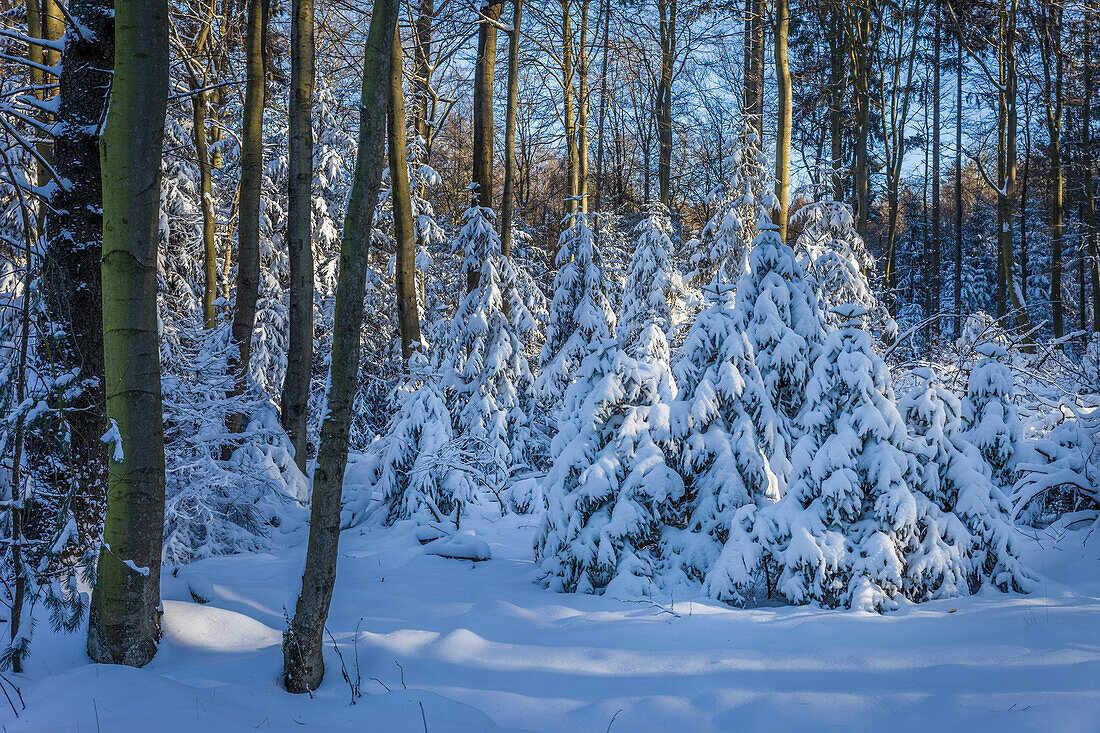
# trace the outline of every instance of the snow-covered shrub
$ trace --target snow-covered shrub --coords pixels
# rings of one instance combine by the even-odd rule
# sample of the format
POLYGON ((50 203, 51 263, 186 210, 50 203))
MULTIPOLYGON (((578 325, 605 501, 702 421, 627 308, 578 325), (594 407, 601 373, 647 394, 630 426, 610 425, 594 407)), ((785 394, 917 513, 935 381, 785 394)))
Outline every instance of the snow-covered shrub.
POLYGON ((596 593, 608 591, 635 594, 643 593, 659 565, 658 542, 664 508, 683 497, 683 483, 665 457, 671 440, 668 406, 658 394, 658 380, 650 366, 631 357, 616 339, 603 339, 593 344, 566 393, 559 423, 559 431, 552 443, 553 466, 545 479, 547 507, 534 548, 546 584, 556 591, 596 593))
POLYGON ((350 493, 344 504, 343 526, 352 526, 376 515, 385 523, 415 516, 430 521, 456 521, 460 506, 473 498, 473 486, 466 467, 451 465, 455 450, 455 436, 450 412, 446 404, 440 377, 418 350, 410 356, 408 374, 395 396, 398 407, 387 428, 386 434, 368 447, 363 458, 368 483, 364 493, 350 493), (379 504, 373 500, 377 493, 379 504))
POLYGON ((1041 525, 1060 520, 1066 526, 1100 523, 1100 414, 1095 406, 1084 407, 1063 401, 1058 406, 1054 421, 1044 436, 1031 445, 1036 458, 1016 464, 1019 477, 1012 490, 1013 514, 1032 525, 1041 525))
POLYGON ((666 564, 691 580, 702 581, 705 593, 715 598, 739 604, 745 603, 759 574, 760 546, 751 535, 756 509, 778 499, 778 483, 766 457, 775 453, 775 416, 754 361, 752 347, 736 323, 731 286, 714 284, 705 289, 711 300, 698 315, 675 365, 675 377, 680 394, 673 410, 673 433, 678 445, 678 466, 685 485, 685 494, 662 537, 666 564))
POLYGON ((922 367, 912 372, 920 382, 898 402, 909 428, 913 450, 921 460, 920 491, 945 513, 945 521, 940 527, 931 528, 918 538, 919 548, 909 558, 906 596, 915 601, 923 600, 935 588, 945 594, 955 584, 958 595, 973 592, 987 582, 1003 590, 1025 590, 1031 578, 1021 565, 1015 549, 1015 531, 1010 518, 1011 508, 1008 499, 983 470, 983 461, 976 448, 964 436, 961 401, 943 383, 931 368, 922 367), (963 554, 962 561, 946 567, 939 558, 958 551, 963 554), (951 546, 945 546, 940 534, 951 536, 951 546), (947 574, 962 571, 960 577, 947 574), (924 554, 920 561, 913 556, 924 554))
POLYGON ((232 397, 233 381, 226 364, 231 352, 228 327, 206 332, 196 318, 166 326, 174 329, 174 349, 163 360, 162 376, 166 466, 167 470, 164 557, 166 563, 183 564, 208 556, 267 548, 276 534, 298 528, 306 520, 309 485, 294 463, 289 441, 278 423, 275 407, 255 386, 240 397, 232 397), (245 427, 240 433, 228 433, 225 420, 231 412, 245 415, 245 427))
POLYGON ((557 258, 558 272, 554 279, 554 291, 545 341, 539 360, 539 373, 535 385, 537 393, 545 405, 552 407, 560 403, 588 350, 589 344, 613 337, 616 320, 608 295, 609 286, 603 270, 599 252, 585 214, 579 212, 570 215, 568 228, 561 234, 557 258))

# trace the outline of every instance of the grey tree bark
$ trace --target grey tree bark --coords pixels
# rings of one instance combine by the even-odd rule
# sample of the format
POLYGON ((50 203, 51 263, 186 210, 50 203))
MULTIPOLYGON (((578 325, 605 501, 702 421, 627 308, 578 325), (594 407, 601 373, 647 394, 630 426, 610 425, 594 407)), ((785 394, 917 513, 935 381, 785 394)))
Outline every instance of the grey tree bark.
POLYGON ((364 290, 372 220, 380 191, 382 170, 385 164, 387 97, 390 80, 391 55, 398 8, 397 0, 375 0, 365 47, 358 150, 353 181, 342 237, 338 284, 335 302, 334 326, 327 414, 323 422, 314 480, 309 537, 302 586, 290 625, 284 637, 284 682, 288 691, 301 694, 318 687, 324 675, 322 650, 323 632, 336 579, 342 486, 347 460, 349 430, 359 362, 364 290))
MULTIPOLYGON (((262 126, 265 101, 265 65, 263 55, 263 43, 267 21, 269 0, 248 0, 247 24, 245 38, 246 76, 241 145, 241 172, 238 213, 238 241, 236 295, 230 334, 240 350, 229 366, 235 375, 235 392, 240 395, 247 389, 248 371, 259 289, 260 264, 259 239, 260 201, 263 169, 262 126)), ((229 416, 228 426, 231 432, 240 432, 244 418, 240 413, 229 416)))
POLYGON ((121 445, 110 450, 107 511, 90 610, 88 652, 93 661, 142 666, 154 657, 159 637, 160 563, 163 534, 165 477, 157 307, 157 261, 161 158, 168 89, 168 0, 130 0, 115 8, 115 57, 110 106, 102 139, 103 209, 102 308, 104 332, 106 410, 121 436, 121 445))
POLYGON ((312 199, 313 153, 312 108, 315 75, 314 50, 314 0, 294 0, 291 15, 291 88, 289 98, 288 223, 287 232, 290 273, 289 312, 289 336, 286 373, 282 398, 281 422, 293 446, 296 465, 305 472, 307 463, 306 430, 313 356, 314 265, 312 247, 312 199))
POLYGON ((513 226, 515 199, 515 179, 517 166, 515 149, 516 123, 518 103, 518 90, 520 30, 522 19, 522 0, 512 0, 513 4, 512 30, 509 37, 505 142, 505 172, 503 186, 501 225, 502 255, 510 257, 513 244, 513 226))
POLYGON ((396 245, 396 285, 398 321, 403 361, 407 364, 409 357, 421 338, 416 290, 416 272, 415 263, 416 247, 406 146, 405 107, 403 89, 402 53, 400 36, 396 30, 393 37, 388 97, 388 142, 392 205, 396 245))

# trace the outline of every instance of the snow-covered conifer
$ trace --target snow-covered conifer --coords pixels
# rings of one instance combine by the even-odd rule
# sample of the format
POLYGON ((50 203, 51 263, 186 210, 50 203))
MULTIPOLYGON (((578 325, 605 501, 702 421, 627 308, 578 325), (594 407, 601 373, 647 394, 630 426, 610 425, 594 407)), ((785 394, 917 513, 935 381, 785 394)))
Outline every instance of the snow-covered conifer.
POLYGON ((451 395, 458 429, 464 439, 476 442, 490 459, 506 466, 525 463, 532 446, 532 376, 521 339, 534 329, 535 322, 517 288, 520 277, 514 264, 501 254, 501 242, 491 223, 492 211, 484 207, 472 206, 466 213, 465 222, 455 246, 465 253, 466 266, 480 272, 477 286, 465 295, 452 321, 447 388, 451 395))
POLYGON ((874 271, 875 264, 862 239, 855 230, 853 213, 847 204, 831 201, 810 203, 798 209, 791 218, 791 225, 800 228, 801 232, 794 245, 795 251, 813 284, 827 319, 831 317, 833 308, 846 303, 858 303, 866 309, 870 317, 869 327, 873 330, 880 330, 889 337, 896 334, 897 327, 887 310, 875 293, 868 279, 868 274, 874 271))
POLYGON ((631 357, 616 339, 603 339, 594 344, 565 395, 558 431, 551 446, 554 461, 545 483, 547 510, 536 543, 536 553, 546 584, 557 591, 596 593, 612 590, 633 594, 644 593, 659 565, 658 540, 665 508, 682 498, 684 484, 665 456, 670 443, 669 406, 658 394, 658 380, 648 365, 631 357))
POLYGON ((630 354, 640 359, 649 345, 650 337, 642 334, 654 327, 664 335, 669 333, 672 321, 669 297, 675 270, 669 256, 672 246, 670 237, 671 227, 667 211, 659 202, 652 202, 646 215, 636 227, 637 241, 627 271, 623 302, 623 315, 619 325, 619 338, 630 354))
POLYGON ((813 374, 801 397, 807 404, 801 420, 804 433, 794 448, 793 471, 787 492, 778 503, 760 510, 755 530, 779 574, 775 587, 789 602, 880 611, 892 607, 906 580, 906 553, 916 538, 921 517, 935 510, 913 487, 921 480, 917 457, 908 451, 906 426, 894 402, 890 372, 881 358, 873 351, 869 335, 860 328, 866 311, 857 305, 838 308, 842 326, 828 335, 813 363, 813 374))
POLYGON ((802 430, 797 419, 805 401, 815 347, 821 343, 825 333, 825 321, 816 295, 792 249, 779 239, 778 229, 761 208, 757 225, 758 233, 753 243, 748 271, 741 279, 736 293, 735 314, 739 329, 746 334, 769 401, 775 412, 778 437, 773 444, 773 453, 769 457, 772 469, 779 476, 781 492, 790 468, 788 452, 802 430))
POLYGON ((778 484, 767 457, 775 452, 776 429, 774 412, 753 358, 752 348, 743 332, 738 329, 732 302, 732 286, 714 284, 704 290, 710 299, 693 324, 676 362, 675 375, 680 394, 673 412, 673 431, 678 444, 678 466, 685 483, 685 502, 677 511, 682 516, 664 531, 663 540, 666 563, 692 580, 702 580, 705 593, 713 597, 738 604, 746 602, 759 571, 760 545, 751 537, 756 508, 776 501, 778 484))
POLYGON ((547 406, 559 404, 592 343, 610 338, 614 335, 616 319, 608 296, 609 286, 602 267, 601 258, 584 212, 570 214, 569 225, 560 237, 557 261, 559 269, 554 279, 554 295, 551 303, 545 342, 540 355, 536 391, 547 406))
POLYGON ((777 204, 772 187, 771 165, 761 147, 759 136, 750 124, 746 124, 737 139, 737 146, 729 157, 732 173, 729 183, 712 194, 715 204, 715 211, 703 229, 689 259, 688 278, 696 287, 702 287, 717 279, 722 282, 736 283, 745 270, 750 247, 757 233, 757 217, 761 208, 771 211, 777 204))
POLYGON ((352 526, 377 513, 382 522, 390 523, 399 519, 418 517, 428 521, 457 521, 457 511, 473 498, 473 485, 467 472, 456 468, 446 459, 454 450, 454 433, 451 414, 447 406, 440 378, 421 352, 416 351, 410 356, 408 374, 394 396, 398 407, 387 428, 386 434, 369 446, 363 458, 369 484, 363 492, 351 492, 350 500, 345 502, 342 524, 352 526), (373 494, 381 494, 380 504, 372 503, 373 494))

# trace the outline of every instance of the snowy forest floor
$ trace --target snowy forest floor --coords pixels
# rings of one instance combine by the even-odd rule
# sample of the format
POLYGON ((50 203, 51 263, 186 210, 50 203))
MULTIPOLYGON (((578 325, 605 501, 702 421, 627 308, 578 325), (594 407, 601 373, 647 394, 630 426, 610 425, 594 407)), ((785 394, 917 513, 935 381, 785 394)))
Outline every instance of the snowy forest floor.
POLYGON ((1020 543, 1026 559, 1045 579, 1031 597, 985 591, 974 597, 912 605, 884 616, 801 607, 736 610, 710 600, 660 597, 647 601, 555 594, 534 583, 531 543, 538 519, 511 515, 503 519, 473 518, 468 525, 492 547, 492 560, 476 563, 425 555, 408 522, 387 529, 349 530, 342 535, 338 580, 328 625, 352 680, 361 677, 362 697, 354 704, 335 649, 326 644, 326 680, 313 699, 285 694, 281 687, 281 630, 299 584, 306 533, 278 552, 211 558, 164 574, 164 638, 155 660, 143 669, 94 665, 86 660, 83 633, 60 636, 40 627, 27 674, 17 677, 27 706, 19 718, 0 712, 4 731, 141 731, 340 730, 431 733, 502 730, 630 732, 641 731, 827 730, 1100 731, 1100 532, 1032 533, 1020 543), (213 595, 206 606, 193 602, 190 588, 213 595))

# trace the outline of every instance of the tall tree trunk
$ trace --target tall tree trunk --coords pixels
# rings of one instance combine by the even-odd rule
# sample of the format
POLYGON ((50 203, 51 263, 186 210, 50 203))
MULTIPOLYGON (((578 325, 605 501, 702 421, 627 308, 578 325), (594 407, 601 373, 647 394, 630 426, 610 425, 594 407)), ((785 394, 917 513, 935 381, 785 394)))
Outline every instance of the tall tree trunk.
POLYGON ((962 150, 962 123, 964 106, 963 87, 964 56, 963 51, 962 29, 956 18, 957 43, 956 66, 956 115, 954 177, 955 183, 955 195, 954 199, 955 209, 954 258, 955 269, 953 275, 954 338, 959 338, 962 333, 962 297, 963 241, 962 150))
MULTIPOLYGON (((476 201, 477 205, 489 208, 493 206, 493 144, 494 132, 493 99, 494 76, 497 51, 497 26, 503 7, 503 0, 497 0, 481 7, 482 18, 479 28, 478 52, 475 69, 473 124, 473 183, 477 186, 476 201)), ((470 269, 466 271, 467 290, 472 291, 478 286, 479 270, 470 269)))
MULTIPOLYGON (((1062 162, 1061 137, 1063 122, 1063 74, 1064 52, 1062 46, 1062 4, 1041 2, 1028 5, 1039 51, 1043 82, 1041 94, 1048 134, 1051 196, 1051 232, 1052 236, 1050 296, 1054 336, 1059 339, 1064 333, 1064 315, 1062 289, 1064 225, 1064 180, 1062 162)), ((1024 201, 1024 218, 1026 218, 1026 195, 1024 201)), ((1026 289, 1026 274, 1023 283, 1026 289)))
POLYGON ((338 284, 336 296, 327 413, 323 422, 314 480, 309 537, 301 591, 283 646, 285 687, 294 694, 318 688, 324 674, 322 651, 323 633, 336 578, 342 485, 347 459, 349 430, 360 355, 360 337, 371 225, 381 185, 382 168, 385 163, 387 101, 393 38, 397 20, 398 0, 375 0, 364 53, 359 142, 354 175, 342 237, 338 284))
POLYGON ((581 0, 581 24, 578 48, 578 118, 577 122, 578 152, 578 195, 581 212, 588 213, 588 182, 589 164, 588 149, 589 145, 588 126, 590 107, 589 74, 589 59, 587 41, 588 20, 590 0, 581 0))
POLYGON ((565 210, 567 214, 578 211, 579 179, 579 154, 576 143, 576 132, 574 90, 573 45, 571 25, 571 0, 561 0, 562 22, 562 73, 563 95, 563 120, 567 149, 567 181, 565 210))
POLYGON ((846 75, 845 70, 845 58, 842 33, 840 28, 841 18, 839 3, 843 0, 832 0, 830 4, 831 32, 829 36, 830 58, 829 99, 830 133, 833 199, 838 202, 844 200, 843 153, 842 125, 846 75))
POLYGON ((660 202, 671 209, 671 162, 673 141, 672 130, 672 99, 673 67, 676 55, 676 45, 678 0, 658 0, 660 23, 661 60, 657 99, 658 104, 657 121, 659 144, 658 174, 660 202))
POLYGON ((512 30, 509 35, 505 143, 504 155, 505 161, 505 171, 503 187, 501 225, 502 253, 505 257, 510 257, 513 245, 513 224, 515 200, 515 179, 517 165, 515 147, 516 125, 518 105, 520 29, 522 20, 522 0, 512 0, 513 6, 512 30))
MULTIPOLYGON (((59 82, 58 112, 52 154, 54 168, 69 185, 55 188, 45 217, 46 250, 43 263, 47 314, 58 327, 49 343, 54 356, 65 368, 79 371, 82 389, 63 405, 69 429, 69 451, 63 476, 54 489, 64 495, 74 483, 77 488, 71 505, 82 537, 89 542, 100 532, 107 489, 107 462, 100 439, 106 430, 101 275, 103 223, 99 143, 100 127, 107 107, 114 48, 113 7, 110 0, 72 0, 68 10, 85 31, 68 35, 59 82)), ((56 456, 43 456, 52 463, 56 456)), ((58 12, 52 2, 46 6, 58 12)))
POLYGON ((933 60, 932 103, 933 108, 932 139, 931 224, 929 302, 929 317, 936 316, 929 324, 928 342, 934 346, 940 339, 940 321, 938 315, 940 311, 941 271, 941 197, 940 183, 941 169, 940 149, 941 141, 941 82, 940 78, 941 50, 942 10, 940 0, 937 0, 935 11, 933 60))
POLYGON ((776 0, 776 10, 774 34, 774 50, 779 99, 778 107, 776 147, 776 176, 775 191, 779 206, 774 215, 781 241, 786 242, 790 189, 790 168, 793 98, 788 53, 788 41, 789 17, 788 0, 776 0))
MULTIPOLYGON (((998 196, 998 231, 1003 281, 1007 294, 1007 302, 1013 310, 1018 331, 1022 334, 1030 334, 1031 324, 1024 297, 1016 278, 1012 233, 1015 204, 1017 165, 1017 76, 1016 53, 1017 0, 1006 0, 1001 12, 1002 45, 1001 82, 1001 122, 1000 139, 1002 143, 999 159, 1000 172, 998 196)), ((1025 348, 1032 349, 1033 338, 1029 335, 1025 335, 1025 348)))
MULTIPOLYGON (((1086 16, 1085 29, 1085 40, 1083 52, 1083 76, 1084 88, 1082 130, 1082 139, 1085 191, 1087 241, 1092 297, 1092 332, 1100 332, 1100 259, 1098 253, 1094 174, 1095 157, 1091 138, 1091 100, 1093 91, 1091 57, 1091 22, 1096 16, 1090 11, 1086 16)), ((1081 307, 1082 330, 1085 330, 1085 308, 1081 307)), ((1082 291, 1084 288, 1084 278, 1082 273, 1082 291)))
POLYGON ((212 180, 212 170, 206 126, 208 104, 206 91, 193 91, 191 98, 194 142, 200 177, 199 189, 202 218, 203 264, 204 279, 202 301, 203 320, 205 329, 213 329, 216 324, 216 317, 214 303, 216 299, 217 283, 216 224, 214 208, 212 180))
POLYGON ((598 119, 597 167, 595 185, 595 208, 597 212, 602 212, 603 208, 605 121, 607 107, 608 81, 609 30, 610 20, 610 0, 604 0, 601 14, 603 19, 603 33, 601 63, 600 92, 600 103, 598 119))
POLYGON ((416 290, 416 244, 408 168, 403 85, 403 65, 401 41, 399 31, 395 30, 393 39, 390 72, 388 115, 388 142, 392 205, 396 246, 396 281, 398 321, 403 361, 406 365, 414 349, 419 347, 421 338, 416 290))
POLYGON ((870 30, 871 18, 867 0, 857 1, 855 9, 856 13, 856 35, 852 41, 853 71, 853 80, 855 87, 856 139, 854 183, 855 206, 857 218, 857 231, 865 241, 868 235, 870 194, 869 181, 869 170, 870 158, 869 139, 871 122, 870 107, 870 30))
POLYGON ((744 116, 754 127, 757 134, 762 138, 763 134, 764 58, 764 27, 763 18, 765 10, 763 0, 745 0, 745 16, 744 85, 744 116))
POLYGON ((307 419, 313 356, 314 267, 312 247, 312 200, 313 152, 312 108, 315 78, 314 47, 314 0, 294 0, 291 15, 291 87, 289 96, 288 227, 287 235, 290 270, 289 315, 289 336, 286 373, 282 398, 282 424, 293 446, 296 465, 304 472, 307 465, 307 419))
MULTIPOLYGON (((413 84, 414 95, 413 112, 413 131, 419 142, 416 148, 419 159, 415 162, 427 164, 430 133, 428 125, 428 118, 430 113, 429 100, 431 96, 431 56, 432 50, 431 43, 432 33, 435 16, 434 0, 421 0, 414 29, 413 84)), ((426 195, 423 181, 418 183, 417 195, 423 199, 426 195)))
POLYGON ((166 0, 134 0, 119 3, 115 11, 115 55, 110 106, 102 139, 101 158, 103 189, 102 283, 107 283, 102 300, 107 415, 116 428, 122 444, 110 448, 107 512, 90 609, 88 652, 93 661, 143 666, 154 657, 159 639, 161 550, 163 537, 165 478, 157 306, 157 269, 161 158, 168 89, 168 4, 166 0))
MULTIPOLYGON (((236 295, 231 334, 239 350, 229 365, 235 377, 235 394, 243 394, 247 388, 251 347, 259 292, 260 260, 259 238, 260 206, 263 166, 262 128, 265 99, 265 70, 263 43, 267 20, 268 0, 249 0, 245 41, 246 65, 246 83, 241 142, 241 172, 238 215, 238 242, 236 295)), ((244 416, 236 412, 228 418, 230 432, 240 432, 244 416)))

